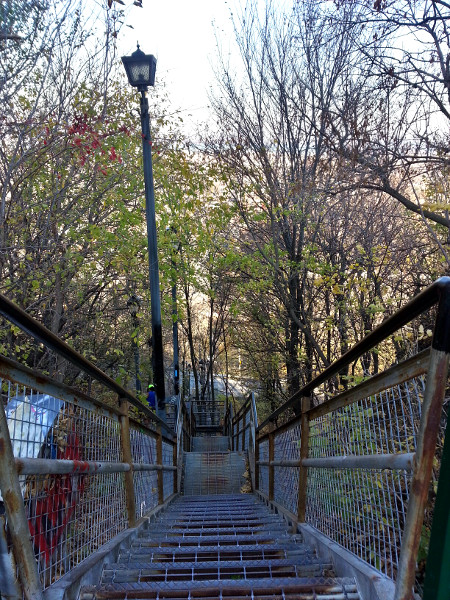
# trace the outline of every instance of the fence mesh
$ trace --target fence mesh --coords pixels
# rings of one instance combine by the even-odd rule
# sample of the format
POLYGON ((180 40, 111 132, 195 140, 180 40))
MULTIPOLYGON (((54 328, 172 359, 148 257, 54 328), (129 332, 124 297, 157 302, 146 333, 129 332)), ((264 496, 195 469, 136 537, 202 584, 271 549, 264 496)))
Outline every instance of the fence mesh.
MULTIPOLYGON (((260 465, 259 472, 259 490, 267 495, 268 495, 269 491, 269 467, 267 466, 260 465)), ((262 441, 259 445, 259 461, 269 461, 269 443, 268 439, 262 441)))
POLYGON ((337 410, 311 421, 310 426, 309 457, 318 458, 342 455, 362 455, 413 452, 416 446, 416 437, 421 415, 421 405, 424 389, 424 378, 420 377, 390 388, 374 396, 360 400, 351 405, 337 410))
POLYGON ((410 476, 405 471, 332 469, 320 469, 310 468, 308 472, 306 521, 372 565, 381 572, 394 579, 396 574, 400 551, 401 537, 405 522, 410 476))
MULTIPOLYGON (((274 469, 274 500, 293 513, 297 514, 299 475, 299 469, 276 466, 274 469)), ((274 438, 274 461, 289 460, 299 460, 300 456, 300 423, 298 422, 274 438)))
MULTIPOLYGON (((19 481, 23 496, 32 541, 44 589, 86 558, 128 526, 123 473, 69 474, 20 476, 19 481)), ((32 458, 123 463, 119 418, 111 411, 90 405, 85 401, 68 402, 9 381, 0 380, 1 400, 4 404, 13 453, 16 458, 32 458)), ((136 514, 138 518, 156 506, 158 502, 156 471, 134 472, 134 485, 136 497, 136 514)), ((156 442, 151 432, 131 426, 130 437, 133 462, 156 464, 156 442)), ((173 492, 173 472, 165 473, 165 497, 173 492)), ((172 464, 172 446, 166 442, 163 447, 163 462, 172 464)), ((3 500, 0 494, 0 505, 3 500)))
MULTIPOLYGON (((409 493, 410 473, 402 470, 336 469, 309 468, 308 473, 306 518, 308 522, 391 578, 395 578, 400 553, 401 537, 405 522, 409 493)), ((424 377, 416 378, 313 420, 310 424, 309 457, 320 458, 347 455, 395 454, 415 451, 424 387, 424 377)))
MULTIPOLYGON (((133 476, 135 498, 136 514, 136 519, 143 516, 158 504, 157 471, 135 471, 133 476)), ((131 451, 133 462, 143 464, 154 464, 157 462, 156 447, 156 439, 133 427, 130 431, 131 451)))
MULTIPOLYGON (((163 487, 164 501, 168 498, 173 494, 174 486, 174 471, 163 471, 163 487)), ((162 459, 163 465, 173 466, 173 446, 169 443, 163 440, 162 448, 163 454, 162 459)))
POLYGON ((45 588, 67 572, 127 527, 125 500, 122 472, 113 474, 85 475, 28 476, 24 494, 25 506, 39 570, 45 588))
MULTIPOLYGON (((23 496, 32 540, 44 589, 126 527, 123 474, 82 475, 69 473, 60 475, 19 476, 19 481, 23 496)), ((61 400, 47 394, 7 381, 1 381, 1 388, 13 453, 16 458, 30 458, 121 462, 120 427, 117 417, 105 414, 102 409, 92 408, 61 400)))

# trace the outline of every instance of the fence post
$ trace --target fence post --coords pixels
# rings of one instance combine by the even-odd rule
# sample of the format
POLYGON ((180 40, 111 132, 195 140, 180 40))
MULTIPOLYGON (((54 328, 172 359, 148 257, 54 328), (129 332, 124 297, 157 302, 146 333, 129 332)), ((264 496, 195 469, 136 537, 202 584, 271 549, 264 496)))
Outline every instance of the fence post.
MULTIPOLYGON (((310 407, 310 397, 303 397, 301 400, 301 430, 300 461, 308 457, 309 432, 310 432, 308 411, 310 407)), ((307 467, 304 467, 300 462, 299 476, 298 499, 297 516, 298 522, 302 523, 305 522, 307 495, 307 467)))
POLYGON ((242 451, 245 451, 246 433, 246 413, 243 414, 242 423, 243 430, 242 433, 242 451))
POLYGON ((255 491, 260 489, 259 488, 259 472, 260 468, 259 463, 260 458, 259 445, 258 435, 255 431, 255 491))
POLYGON ((178 440, 176 436, 176 442, 173 447, 173 464, 177 469, 176 471, 173 471, 173 493, 175 494, 178 492, 178 440))
POLYGON ((134 527, 136 523, 136 513, 134 487, 133 464, 133 459, 131 449, 130 429, 128 412, 129 404, 125 399, 119 397, 119 405, 121 412, 120 420, 121 440, 121 445, 123 457, 123 461, 130 465, 130 470, 124 473, 125 488, 127 512, 128 516, 128 523, 129 527, 134 527))
POLYGON ((273 434, 274 424, 270 422, 269 445, 269 499, 271 502, 274 498, 274 468, 273 464, 274 458, 274 432, 273 434))
POLYGON ((12 541, 15 560, 18 568, 20 581, 24 595, 27 600, 43 600, 43 594, 29 529, 28 522, 14 459, 6 416, 2 400, 0 398, 0 489, 2 493, 5 510, 12 541))
POLYGON ((427 500, 437 437, 447 381, 450 345, 450 335, 447 339, 450 326, 449 319, 440 321, 438 313, 426 382, 422 410, 412 481, 410 487, 411 491, 402 542, 394 600, 410 600, 414 584, 417 555, 420 541, 425 507, 427 500), (436 335, 438 328, 444 339, 442 347, 436 345, 436 335))
POLYGON ((424 600, 446 600, 450 586, 450 572, 449 568, 450 560, 450 508, 448 500, 450 496, 450 418, 447 418, 446 431, 435 506, 427 561, 423 596, 424 600))
POLYGON ((192 451, 193 443, 192 441, 194 429, 194 425, 193 418, 194 420, 193 408, 193 404, 191 401, 190 405, 190 409, 189 430, 189 451, 192 451))
POLYGON ((162 426, 158 425, 157 432, 156 446, 157 456, 157 463, 160 468, 158 469, 157 474, 158 500, 158 504, 163 504, 164 500, 164 487, 163 489, 164 476, 162 468, 163 464, 162 432, 161 427, 162 426))

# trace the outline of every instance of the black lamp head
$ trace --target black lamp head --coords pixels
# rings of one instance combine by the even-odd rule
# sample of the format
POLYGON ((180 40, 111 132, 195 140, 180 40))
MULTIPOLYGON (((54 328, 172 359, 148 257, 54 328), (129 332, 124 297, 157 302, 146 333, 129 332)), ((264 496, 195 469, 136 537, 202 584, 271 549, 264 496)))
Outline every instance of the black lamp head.
POLYGON ((139 91, 146 91, 149 86, 154 86, 156 67, 156 58, 152 55, 146 55, 138 46, 137 50, 129 56, 122 57, 122 61, 124 65, 129 82, 133 87, 137 87, 139 91))

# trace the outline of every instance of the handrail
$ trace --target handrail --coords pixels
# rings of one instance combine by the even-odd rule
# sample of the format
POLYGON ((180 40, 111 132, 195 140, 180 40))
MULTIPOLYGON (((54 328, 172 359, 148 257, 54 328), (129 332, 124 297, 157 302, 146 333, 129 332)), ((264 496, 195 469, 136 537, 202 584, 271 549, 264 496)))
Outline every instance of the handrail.
MULTIPOLYGON (((79 401, 91 404, 109 414, 113 414, 119 417, 122 415, 122 410, 118 407, 107 404, 75 388, 59 382, 57 382, 48 376, 38 372, 11 359, 0 355, 0 377, 8 380, 13 381, 45 393, 49 393, 61 399, 68 399, 72 401, 75 397, 79 403, 79 401)), ((130 416, 129 419, 130 423, 149 433, 155 433, 141 422, 130 416)), ((170 443, 174 445, 173 433, 163 433, 163 438, 170 443)))
POLYGON ((242 405, 234 416, 233 418, 233 422, 238 421, 244 411, 248 408, 248 406, 252 400, 252 393, 250 393, 247 397, 242 405))
MULTIPOLYGON (((393 315, 387 319, 348 351, 328 367, 320 374, 298 391, 280 407, 273 412, 265 421, 258 426, 257 433, 289 408, 296 404, 299 399, 307 396, 320 385, 338 373, 346 366, 356 360, 383 340, 442 299, 450 306, 450 277, 441 277, 420 293, 393 315)), ((443 325, 436 323, 433 347, 438 349, 449 345, 450 334, 443 325)))
MULTIPOLYGON (((8 402, 0 401, 0 498, 4 504, 6 519, 11 535, 13 551, 6 552, 0 572, 0 587, 19 578, 27 599, 43 600, 42 589, 48 587, 63 574, 55 554, 56 545, 67 536, 78 510, 79 519, 91 519, 101 533, 102 544, 127 527, 134 527, 138 519, 177 493, 180 470, 176 452, 176 439, 163 433, 162 427, 129 417, 129 402, 120 396, 118 407, 108 405, 36 371, 0 355, 0 375, 3 396, 8 402), (101 502, 94 502, 106 494, 111 511, 118 521, 111 528, 101 502), (145 483, 156 478, 157 495, 148 494, 145 483), (82 493, 88 480, 89 497, 82 493), (30 487, 28 477, 36 478, 36 484, 30 487), (44 527, 47 537, 40 534, 44 527)), ((80 557, 76 552, 82 532, 75 529, 71 534, 76 541, 68 552, 67 560, 79 565, 80 557)), ((5 517, 1 518, 0 543, 5 547, 5 517)), ((86 548, 91 552, 96 540, 88 540, 86 548)))
MULTIPOLYGON (((255 462, 257 491, 268 501, 277 503, 300 523, 309 522, 368 562, 367 551, 373 549, 360 541, 377 535, 390 547, 391 560, 376 569, 396 579, 394 600, 410 600, 414 582, 415 568, 432 471, 443 403, 447 384, 450 353, 450 277, 442 277, 429 286, 301 389, 257 427, 255 462), (330 378, 438 302, 431 347, 312 408, 310 393, 330 378), (347 537, 343 536, 341 523, 339 530, 334 530, 327 516, 330 504, 346 524, 353 519, 347 537), (292 418, 278 427, 273 427, 274 419, 300 400, 302 409, 292 418), (373 506, 379 522, 377 534, 366 527, 366 506, 373 506), (404 491, 407 509, 398 507, 398 496, 391 497, 397 485, 404 491), (289 486, 275 489, 275 469, 289 486), (298 478, 284 475, 287 469, 298 470, 298 478), (352 500, 356 504, 355 513, 347 506, 352 500), (352 485, 357 487, 359 496, 351 494, 352 485), (359 529, 357 541, 351 533, 359 529), (330 476, 329 469, 336 470, 336 475, 330 476), (348 475, 352 469, 357 471, 355 476, 348 475), (380 470, 384 471, 383 479, 377 474, 380 470), (385 538, 386 525, 390 533, 385 538), (270 423, 271 429, 262 431, 270 423)), ((448 508, 433 520, 432 533, 446 526, 443 520, 450 518, 448 508)), ((379 553, 380 566, 383 559, 379 553)))
POLYGON ((172 429, 145 405, 139 401, 136 397, 111 378, 95 365, 75 350, 22 309, 2 294, 0 294, 0 314, 24 331, 67 360, 116 393, 119 397, 127 400, 157 424, 173 435, 172 429))

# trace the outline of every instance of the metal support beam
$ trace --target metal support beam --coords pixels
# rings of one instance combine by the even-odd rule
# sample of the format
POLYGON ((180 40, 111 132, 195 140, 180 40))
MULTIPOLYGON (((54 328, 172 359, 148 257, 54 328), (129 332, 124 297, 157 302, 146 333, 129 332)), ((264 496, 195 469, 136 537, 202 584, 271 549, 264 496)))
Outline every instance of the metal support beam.
MULTIPOLYGON (((177 445, 173 445, 173 465, 175 468, 175 470, 177 469, 178 461, 177 445)), ((178 480, 177 474, 176 472, 174 473, 173 486, 173 493, 176 494, 178 490, 178 480)))
POLYGON ((255 491, 259 490, 259 486, 260 478, 259 474, 260 466, 259 456, 260 452, 259 440, 257 438, 255 441, 255 491))
POLYGON ((6 515, 0 515, 0 595, 3 600, 22 600, 23 596, 19 586, 16 575, 16 568, 13 553, 9 551, 8 544, 6 524, 6 515))
POLYGON ((349 469, 389 469, 393 470, 397 469, 411 471, 413 468, 415 453, 404 453, 402 454, 381 454, 377 455, 345 456, 341 456, 325 458, 307 458, 301 461, 301 467, 318 468, 349 469))
POLYGON ((404 453, 400 454, 359 455, 348 455, 320 458, 308 458, 297 460, 288 460, 258 461, 259 466, 269 466, 285 468, 305 468, 360 469, 379 470, 388 469, 393 470, 397 469, 402 470, 412 471, 414 465, 415 453, 404 453))

